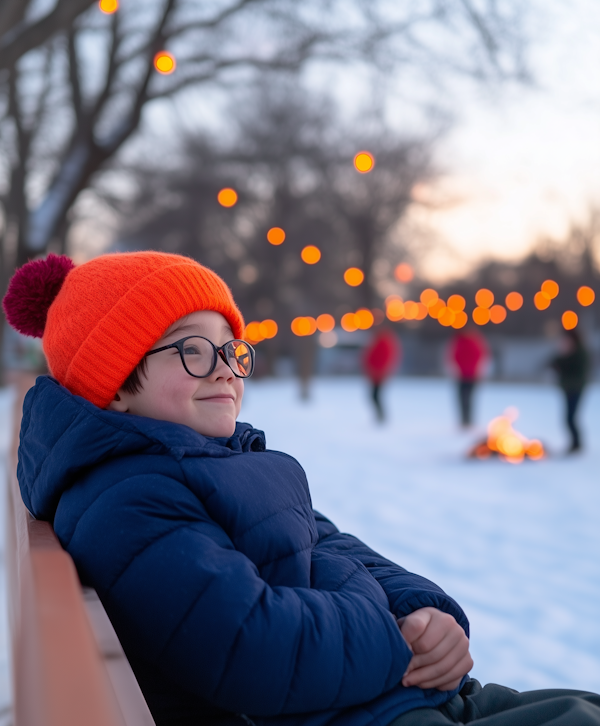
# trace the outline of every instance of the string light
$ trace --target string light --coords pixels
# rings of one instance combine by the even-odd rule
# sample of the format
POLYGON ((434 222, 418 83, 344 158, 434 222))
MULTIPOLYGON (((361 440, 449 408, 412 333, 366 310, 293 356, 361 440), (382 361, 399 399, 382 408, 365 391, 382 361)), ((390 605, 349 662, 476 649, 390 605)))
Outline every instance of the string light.
POLYGON ((310 265, 315 264, 321 259, 321 252, 315 245, 309 245, 304 247, 301 253, 301 258, 305 263, 310 265))
POLYGON ((217 198, 220 205, 224 207, 231 207, 235 205, 238 201, 238 197, 237 193, 234 189, 230 188, 224 188, 219 191, 217 198))
POLYGON ((364 274, 360 268, 352 267, 347 269, 344 273, 344 281, 350 286, 355 287, 360 285, 364 280, 364 274))
POLYGON ((544 291, 540 291, 535 294, 534 299, 534 303, 535 307, 539 310, 545 310, 550 306, 551 300, 548 295, 543 292, 544 291))
POLYGON ((519 292, 514 291, 507 294, 505 301, 506 307, 511 311, 517 311, 522 307, 523 303, 523 297, 519 292))
POLYGON ((494 296, 492 292, 488 289, 483 288, 478 290, 475 296, 475 300, 479 308, 489 309, 493 305, 494 301, 494 296))
POLYGON ((578 289, 577 294, 577 300, 581 305, 586 307, 590 305, 594 302, 595 298, 595 293, 593 289, 587 286, 583 286, 578 289))
POLYGON ((99 0, 99 9, 105 14, 114 14, 118 10, 119 6, 118 0, 99 0))
POLYGON ((154 58, 154 66, 157 71, 163 75, 168 75, 174 72, 176 68, 176 61, 173 55, 167 51, 164 50, 157 53, 154 58))
POLYGON ((285 241, 286 237, 285 231, 279 227, 273 227, 268 230, 267 235, 267 239, 269 243, 275 246, 281 245, 285 241))
POLYGON ((565 330, 571 330, 577 327, 578 322, 578 318, 577 314, 573 311, 568 310, 563 313, 562 318, 562 324, 565 330))
POLYGON ((551 280, 547 280, 542 283, 541 288, 541 292, 545 294, 550 300, 556 298, 559 292, 559 286, 555 281, 551 280))
POLYGON ((486 307, 477 307, 473 310, 472 317, 474 322, 478 325, 482 326, 486 324, 490 321, 490 310, 486 307))
POLYGON ((356 170, 360 173, 364 174, 370 172, 374 168, 375 162, 373 155, 367 151, 361 151, 356 154, 354 158, 354 166, 356 170))
POLYGON ((317 329, 323 333, 327 333, 333 330, 335 326, 335 321, 332 315, 328 314, 322 314, 317 317, 316 321, 317 329))
POLYGON ((506 309, 502 305, 496 304, 498 305, 493 305, 490 309, 490 319, 492 323, 496 324, 500 324, 506 319, 507 315, 506 309))
POLYGON ((406 283, 410 282, 414 277, 414 273, 413 269, 409 264, 405 263, 400 263, 395 267, 394 273, 395 277, 399 282, 406 283))

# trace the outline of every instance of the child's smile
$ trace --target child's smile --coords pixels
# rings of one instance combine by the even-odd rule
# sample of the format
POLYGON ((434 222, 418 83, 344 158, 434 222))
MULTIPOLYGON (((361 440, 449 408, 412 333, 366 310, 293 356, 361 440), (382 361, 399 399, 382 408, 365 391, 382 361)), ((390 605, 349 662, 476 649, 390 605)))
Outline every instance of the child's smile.
MULTIPOLYGON (((228 364, 219 356, 214 370, 207 378, 195 378, 185 371, 177 348, 171 348, 148 356, 146 378, 142 378, 143 389, 134 395, 119 389, 118 400, 111 402, 110 409, 186 425, 206 436, 219 437, 228 437, 233 434, 237 417, 240 410, 244 388, 243 381, 234 375, 228 364)), ((203 336, 217 347, 234 338, 230 327, 223 315, 214 311, 197 311, 180 319, 170 327, 154 346, 152 350, 168 345, 188 336, 203 336)))

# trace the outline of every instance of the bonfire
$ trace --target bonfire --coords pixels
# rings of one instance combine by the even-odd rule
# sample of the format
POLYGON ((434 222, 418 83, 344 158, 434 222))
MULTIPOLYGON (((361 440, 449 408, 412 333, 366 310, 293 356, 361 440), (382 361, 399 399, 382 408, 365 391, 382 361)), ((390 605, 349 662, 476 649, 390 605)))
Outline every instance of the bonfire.
POLYGON ((488 435, 486 440, 475 445, 469 453, 470 458, 485 459, 494 456, 499 457, 506 461, 514 464, 523 462, 525 459, 536 460, 542 459, 546 454, 543 444, 538 439, 529 439, 515 429, 512 424, 518 417, 518 412, 516 408, 512 407, 506 410, 504 414, 493 419, 488 425, 488 435))

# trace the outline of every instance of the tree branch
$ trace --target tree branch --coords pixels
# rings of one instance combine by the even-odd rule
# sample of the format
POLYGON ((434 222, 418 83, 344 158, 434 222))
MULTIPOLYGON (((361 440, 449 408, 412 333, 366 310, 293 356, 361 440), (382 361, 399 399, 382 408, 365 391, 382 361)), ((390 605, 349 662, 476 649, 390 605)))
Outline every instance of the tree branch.
POLYGON ((14 65, 21 56, 44 43, 57 32, 70 26, 75 19, 93 4, 95 0, 59 0, 53 10, 45 16, 32 24, 28 25, 21 22, 12 27, 0 40, 0 69, 7 69, 14 65))
POLYGON ((81 87, 79 72, 79 64, 76 46, 75 31, 71 26, 67 36, 68 58, 68 69, 71 92, 72 103, 77 125, 81 126, 83 111, 81 87))
POLYGON ((93 123, 97 119, 106 103, 111 96, 113 90, 113 86, 120 63, 117 61, 117 57, 122 38, 119 34, 119 14, 115 13, 112 17, 111 28, 111 43, 108 58, 108 65, 104 85, 92 107, 90 114, 93 123))

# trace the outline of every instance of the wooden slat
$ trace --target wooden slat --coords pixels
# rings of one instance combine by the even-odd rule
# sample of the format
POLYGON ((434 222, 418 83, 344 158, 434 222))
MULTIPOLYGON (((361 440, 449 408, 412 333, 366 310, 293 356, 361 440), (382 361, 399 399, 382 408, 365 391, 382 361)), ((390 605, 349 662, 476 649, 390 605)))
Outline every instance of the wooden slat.
POLYGON ((61 547, 48 523, 34 520, 22 504, 16 481, 12 480, 9 486, 9 504, 7 553, 9 585, 9 604, 13 654, 14 726, 150 726, 154 723, 117 638, 100 603, 96 601, 96 621, 103 620, 104 646, 96 640, 77 574, 71 558, 61 547), (105 648, 108 637, 111 645, 105 648))

